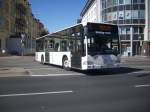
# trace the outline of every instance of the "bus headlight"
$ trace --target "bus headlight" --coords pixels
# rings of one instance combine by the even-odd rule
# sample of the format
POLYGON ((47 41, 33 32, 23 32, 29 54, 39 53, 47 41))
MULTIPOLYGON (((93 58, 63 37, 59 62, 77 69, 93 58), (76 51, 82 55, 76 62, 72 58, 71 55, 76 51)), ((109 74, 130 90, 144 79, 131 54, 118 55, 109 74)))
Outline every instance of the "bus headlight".
POLYGON ((91 65, 95 64, 91 61, 87 61, 83 62, 83 65, 91 65))

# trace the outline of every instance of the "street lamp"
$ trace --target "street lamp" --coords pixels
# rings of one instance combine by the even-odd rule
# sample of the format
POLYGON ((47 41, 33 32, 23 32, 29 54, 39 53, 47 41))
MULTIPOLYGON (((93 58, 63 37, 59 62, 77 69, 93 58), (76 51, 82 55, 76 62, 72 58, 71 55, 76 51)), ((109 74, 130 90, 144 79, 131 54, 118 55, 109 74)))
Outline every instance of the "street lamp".
POLYGON ((142 47, 143 43, 142 40, 142 36, 140 34, 139 37, 138 36, 140 43, 140 50, 139 48, 140 52, 139 52, 141 56, 142 47))

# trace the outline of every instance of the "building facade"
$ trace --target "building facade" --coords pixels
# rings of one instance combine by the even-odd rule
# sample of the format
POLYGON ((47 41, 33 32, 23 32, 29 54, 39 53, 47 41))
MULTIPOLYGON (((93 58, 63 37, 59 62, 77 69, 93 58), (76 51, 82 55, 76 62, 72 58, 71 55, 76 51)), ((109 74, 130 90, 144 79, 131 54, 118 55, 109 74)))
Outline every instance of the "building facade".
POLYGON ((149 16, 145 14, 148 9, 148 5, 146 8, 146 2, 150 2, 147 0, 148 1, 142 0, 87 0, 87 2, 81 13, 82 21, 83 23, 84 21, 86 16, 91 9, 94 4, 96 4, 97 8, 95 12, 95 14, 97 17, 97 21, 91 21, 94 22, 99 22, 117 24, 119 27, 119 31, 121 42, 121 52, 122 54, 127 56, 130 55, 141 55, 143 51, 144 41, 147 37, 146 34, 144 35, 145 26, 148 24, 147 20, 149 20, 148 18, 149 16))
POLYGON ((11 25, 9 24, 10 20, 10 7, 9 3, 10 1, 9 0, 6 2, 5 0, 5 2, 2 0, 0 0, 0 52, 3 52, 4 53, 6 49, 6 38, 10 35, 11 25), (8 8, 7 9, 7 10, 4 9, 8 8))
POLYGON ((100 0, 88 0, 86 4, 81 13, 82 20, 81 21, 82 23, 86 22, 84 23, 89 22, 102 22, 101 15, 101 5, 98 4, 100 4, 100 0))
POLYGON ((44 25, 37 19, 36 19, 32 13, 31 5, 28 0, 0 0, 0 52, 3 53, 7 52, 8 53, 18 54, 20 55, 31 54, 35 52, 35 38, 40 36, 41 33, 44 29, 44 25))
POLYGON ((142 52, 142 54, 146 56, 150 56, 150 0, 145 0, 146 7, 145 14, 146 25, 145 26, 145 32, 144 35, 145 33, 144 38, 144 42, 142 52))

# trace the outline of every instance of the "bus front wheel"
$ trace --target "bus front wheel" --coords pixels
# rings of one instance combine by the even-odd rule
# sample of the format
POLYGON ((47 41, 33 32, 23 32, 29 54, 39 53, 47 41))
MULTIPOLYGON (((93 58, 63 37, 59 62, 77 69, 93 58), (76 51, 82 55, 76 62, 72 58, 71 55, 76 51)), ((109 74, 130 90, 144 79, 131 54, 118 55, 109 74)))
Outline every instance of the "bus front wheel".
POLYGON ((67 57, 64 57, 62 61, 62 65, 63 69, 68 70, 69 72, 70 68, 69 65, 69 61, 67 57))

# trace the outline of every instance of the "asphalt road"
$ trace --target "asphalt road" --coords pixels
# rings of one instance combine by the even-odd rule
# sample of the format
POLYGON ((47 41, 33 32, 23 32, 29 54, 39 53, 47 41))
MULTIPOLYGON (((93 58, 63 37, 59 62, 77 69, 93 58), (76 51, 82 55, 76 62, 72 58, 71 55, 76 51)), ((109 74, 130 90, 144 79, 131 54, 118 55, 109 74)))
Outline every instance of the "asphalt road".
POLYGON ((51 66, 47 65, 41 65, 34 61, 33 61, 31 57, 26 57, 22 58, 18 57, 16 57, 9 59, 0 59, 1 63, 0 62, 0 67, 22 67, 26 69, 31 70, 32 75, 28 76, 10 77, 0 77, 0 112, 150 112, 150 73, 146 71, 150 71, 149 66, 148 60, 142 59, 134 59, 124 60, 125 67, 118 69, 113 69, 101 71, 92 72, 70 71, 66 71, 58 67, 51 66), (141 62, 142 64, 138 63, 141 62))
MULTIPOLYGON (((19 56, 15 56, 11 57, 0 57, 0 69, 16 68, 23 69, 26 71, 29 71, 30 75, 31 76, 35 76, 52 75, 56 76, 57 75, 85 75, 85 73, 83 73, 80 71, 74 71, 76 70, 70 71, 66 71, 64 70, 60 67, 53 66, 49 65, 43 65, 39 63, 34 60, 34 57, 29 56, 17 57, 19 56)), ((98 73, 99 74, 109 74, 107 75, 116 74, 122 74, 127 73, 140 72, 149 71, 150 73, 150 59, 138 57, 135 57, 131 58, 124 58, 122 59, 123 67, 120 69, 110 70, 110 72, 106 72, 98 73)), ((88 75, 92 75, 91 74, 97 75, 97 73, 93 73, 93 72, 88 75)), ((21 73, 20 75, 22 75, 21 73)), ((11 74, 10 76, 12 76, 11 74)), ((15 76, 15 73, 14 74, 15 76)))
POLYGON ((0 108, 1 112, 150 112, 150 76, 146 75, 142 77, 137 77, 139 76, 135 74, 131 75, 108 75, 86 76, 70 76, 48 77, 22 77, 4 78, 0 78, 0 108))

